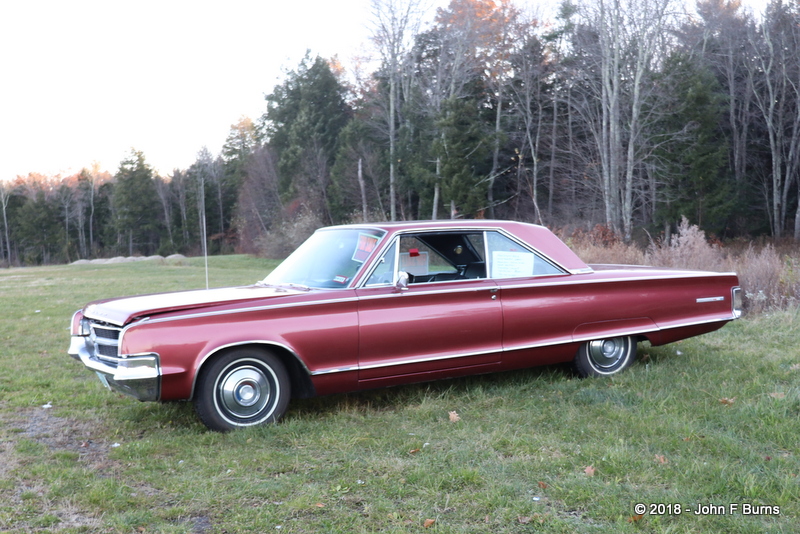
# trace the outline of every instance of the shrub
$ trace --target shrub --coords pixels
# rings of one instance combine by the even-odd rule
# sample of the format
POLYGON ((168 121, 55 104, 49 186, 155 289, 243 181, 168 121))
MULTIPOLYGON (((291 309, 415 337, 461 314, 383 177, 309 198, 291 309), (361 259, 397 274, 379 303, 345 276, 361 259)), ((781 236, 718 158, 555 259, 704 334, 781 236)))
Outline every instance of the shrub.
POLYGON ((276 225, 256 240, 256 245, 261 255, 267 258, 278 259, 285 258, 309 237, 317 229, 324 225, 319 217, 309 210, 304 210, 291 219, 287 219, 276 225))
POLYGON ((668 243, 661 240, 652 241, 645 252, 635 244, 625 244, 606 227, 599 225, 590 231, 578 230, 563 239, 582 260, 589 264, 613 264, 650 265, 658 267, 712 271, 737 272, 743 292, 745 309, 752 314, 797 306, 800 299, 800 256, 795 245, 782 248, 780 253, 772 243, 725 247, 717 241, 710 243, 703 231, 683 217, 677 232, 668 243))
POLYGON ((646 258, 648 264, 661 267, 715 271, 723 270, 725 266, 725 258, 719 245, 709 243, 704 232, 695 225, 690 225, 688 220, 683 217, 678 229, 678 233, 672 237, 669 243, 652 241, 648 248, 646 258))

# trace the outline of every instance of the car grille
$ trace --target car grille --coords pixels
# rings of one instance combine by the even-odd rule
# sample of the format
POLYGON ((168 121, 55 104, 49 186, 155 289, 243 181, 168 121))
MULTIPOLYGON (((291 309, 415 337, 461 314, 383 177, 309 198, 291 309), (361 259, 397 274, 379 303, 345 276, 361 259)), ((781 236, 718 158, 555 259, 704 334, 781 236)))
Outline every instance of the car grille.
POLYGON ((94 346, 94 356, 99 360, 116 367, 118 358, 118 343, 121 331, 121 328, 103 323, 92 321, 90 324, 91 334, 90 338, 94 346))

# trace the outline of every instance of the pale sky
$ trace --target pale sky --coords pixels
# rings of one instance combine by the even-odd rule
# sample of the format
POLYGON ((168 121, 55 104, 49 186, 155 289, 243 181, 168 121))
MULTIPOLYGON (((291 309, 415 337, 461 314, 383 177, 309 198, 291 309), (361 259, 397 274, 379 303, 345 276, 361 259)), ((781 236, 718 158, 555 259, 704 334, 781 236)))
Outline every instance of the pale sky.
MULTIPOLYGON (((113 174, 132 148, 143 152, 147 161, 162 175, 190 166, 203 146, 218 155, 232 125, 245 115, 255 120, 265 111, 264 95, 284 80, 284 70, 296 68, 307 50, 326 58, 338 54, 346 69, 355 65, 355 57, 369 53, 370 0, 0 0, 0 181, 33 172, 65 176, 96 163, 113 174)), ((524 0, 517 5, 554 6, 559 0, 524 0)), ((431 4, 446 6, 447 0, 430 0, 431 4)))
POLYGON ((232 125, 243 115, 255 119, 265 111, 264 96, 283 80, 283 68, 294 69, 308 50, 327 58, 337 53, 346 64, 369 36, 370 0, 191 0, 0 0, 0 180, 31 172, 50 174, 75 172, 96 162, 113 174, 132 148, 143 151, 148 162, 161 172, 188 167, 204 145, 217 155, 232 125))

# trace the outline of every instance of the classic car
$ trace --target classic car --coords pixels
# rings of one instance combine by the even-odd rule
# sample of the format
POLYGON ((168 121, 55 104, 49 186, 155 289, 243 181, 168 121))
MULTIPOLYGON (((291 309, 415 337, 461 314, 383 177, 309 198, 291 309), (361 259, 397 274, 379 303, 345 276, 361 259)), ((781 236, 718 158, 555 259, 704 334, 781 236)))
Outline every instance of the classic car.
POLYGON ((639 341, 660 345, 716 330, 743 313, 737 274, 663 269, 622 265, 587 265, 547 228, 518 222, 457 220, 349 225, 321 228, 260 282, 248 286, 176 292, 103 300, 90 303, 72 316, 70 354, 96 373, 105 386, 144 401, 192 400, 204 425, 220 432, 279 420, 292 399, 572 361, 580 376, 611 376, 632 365, 639 341))

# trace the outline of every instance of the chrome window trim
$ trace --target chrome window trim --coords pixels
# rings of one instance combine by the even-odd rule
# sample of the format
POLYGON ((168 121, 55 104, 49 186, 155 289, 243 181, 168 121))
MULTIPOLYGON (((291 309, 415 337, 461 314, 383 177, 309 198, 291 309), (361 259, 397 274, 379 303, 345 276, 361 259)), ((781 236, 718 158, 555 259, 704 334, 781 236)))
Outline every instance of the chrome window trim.
POLYGON ((726 297, 722 296, 717 296, 713 297, 706 297, 698 298, 696 299, 696 303, 704 303, 717 302, 724 301, 726 297))
POLYGON ((383 288, 393 286, 396 281, 394 278, 399 269, 399 257, 400 251, 399 246, 400 236, 395 236, 380 254, 376 258, 370 266, 371 269, 368 272, 359 288, 383 288), (387 283, 383 283, 371 285, 366 285, 367 282, 378 268, 381 264, 381 260, 388 254, 389 254, 392 248, 394 249, 394 257, 392 269, 393 276, 393 280, 387 283))
MULTIPOLYGON (((498 287, 493 279, 469 279, 463 280, 419 283, 409 287, 414 289, 403 293, 383 293, 376 295, 360 295, 358 300, 371 300, 383 298, 393 298, 403 296, 426 296, 443 294, 466 293, 485 291, 497 291, 498 287), (426 286, 456 283, 461 283, 466 282, 481 283, 491 282, 495 285, 483 285, 479 287, 461 287, 442 290, 437 288, 426 290, 426 286)), ((381 286, 371 286, 364 289, 384 289, 390 286, 383 285, 381 286)))
MULTIPOLYGON (((533 275, 524 278, 537 278, 555 276, 568 276, 572 274, 583 274, 595 272, 590 267, 570 270, 532 245, 528 244, 515 235, 500 227, 483 227, 479 228, 467 226, 455 226, 451 227, 437 227, 421 229, 417 228, 401 229, 394 233, 391 243, 396 243, 395 272, 397 274, 399 263, 399 242, 401 237, 409 235, 415 235, 435 233, 483 233, 486 270, 486 280, 504 280, 495 278, 489 276, 490 270, 490 264, 488 242, 488 232, 496 232, 513 241, 526 250, 540 257, 561 271, 562 273, 533 275)), ((367 287, 388 287, 388 285, 374 286, 366 286, 366 282, 377 267, 379 261, 389 249, 391 245, 385 245, 369 266, 368 273, 358 278, 358 282, 350 286, 355 289, 361 289, 367 287)), ((430 283, 446 283, 461 282, 466 280, 454 280, 439 282, 427 282, 430 283)))
MULTIPOLYGON (((558 274, 531 275, 530 278, 536 278, 544 276, 558 276, 571 274, 571 271, 532 245, 528 244, 513 234, 499 227, 496 231, 504 235, 521 246, 548 262, 562 271, 562 273, 558 274)), ((487 249, 487 277, 490 271, 488 263, 490 261, 488 255, 488 248, 487 249)), ((484 237, 488 247, 488 242, 487 236, 484 237)), ((496 230, 491 230, 487 229, 486 232, 496 230)), ((499 279, 491 278, 497 280, 499 279)))

